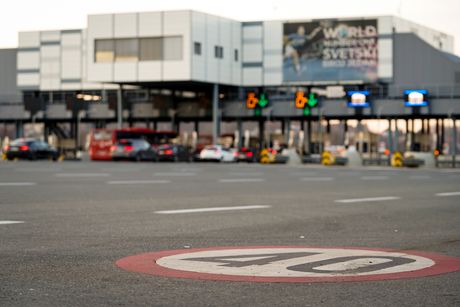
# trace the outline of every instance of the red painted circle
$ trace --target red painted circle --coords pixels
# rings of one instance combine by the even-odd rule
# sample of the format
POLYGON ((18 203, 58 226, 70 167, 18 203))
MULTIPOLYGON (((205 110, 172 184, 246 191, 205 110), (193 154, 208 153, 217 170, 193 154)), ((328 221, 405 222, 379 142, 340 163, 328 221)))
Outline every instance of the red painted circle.
POLYGON ((443 274, 460 270, 460 259, 439 254, 416 251, 398 250, 374 248, 340 247, 323 247, 301 246, 245 246, 243 247, 221 247, 203 248, 160 251, 140 254, 126 257, 116 261, 116 265, 121 268, 128 271, 160 276, 179 278, 206 280, 231 281, 264 282, 301 283, 324 282, 374 281, 422 277, 443 274), (251 249, 262 249, 265 248, 316 248, 357 250, 399 253, 404 253, 410 255, 423 257, 433 261, 435 265, 417 270, 394 273, 354 276, 314 277, 274 277, 231 275, 203 273, 179 270, 163 267, 157 264, 157 260, 168 256, 198 252, 207 251, 251 249))

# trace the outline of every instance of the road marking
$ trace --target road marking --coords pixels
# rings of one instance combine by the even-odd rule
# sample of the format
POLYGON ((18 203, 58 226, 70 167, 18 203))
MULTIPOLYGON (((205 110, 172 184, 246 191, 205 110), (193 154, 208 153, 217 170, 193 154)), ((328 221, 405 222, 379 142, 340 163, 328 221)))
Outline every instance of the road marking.
POLYGON ((265 173, 259 172, 230 172, 229 175, 236 176, 261 176, 265 173))
POLYGON ((460 192, 446 192, 442 193, 437 193, 436 196, 444 197, 447 196, 459 196, 460 194, 460 192))
POLYGON ((388 178, 388 176, 362 176, 361 179, 364 180, 387 180, 388 178))
POLYGON ((258 182, 262 182, 266 180, 262 178, 240 178, 238 179, 219 179, 219 182, 222 183, 241 183, 258 182))
POLYGON ((19 169, 15 169, 15 171, 20 172, 56 172, 62 170, 61 168, 17 168, 19 169))
POLYGON ((155 211, 156 214, 177 214, 188 213, 209 212, 224 211, 241 210, 262 209, 269 208, 272 206, 266 205, 255 205, 251 206, 243 206, 223 207, 201 208, 190 209, 186 209, 170 210, 155 211))
POLYGON ((107 173, 58 173, 60 174, 55 174, 56 177, 69 178, 75 178, 92 177, 107 177, 111 175, 107 173))
POLYGON ((459 173, 460 171, 460 169, 442 169, 444 170, 440 170, 439 172, 444 173, 459 173))
POLYGON ((196 173, 190 172, 165 172, 163 173, 155 173, 154 176, 165 176, 178 177, 185 176, 183 177, 190 176, 196 176, 196 173))
POLYGON ((33 182, 0 182, 0 186, 9 186, 7 187, 16 186, 33 186, 37 184, 33 182))
POLYGON ((5 225, 16 224, 20 224, 25 222, 23 221, 13 221, 3 220, 5 221, 0 221, 0 225, 5 225))
POLYGON ((413 180, 422 180, 429 179, 432 177, 428 175, 415 175, 413 176, 408 177, 413 180))
POLYGON ((386 249, 329 247, 287 246, 237 246, 233 247, 218 247, 160 251, 135 255, 123 258, 116 262, 117 266, 128 271, 169 277, 228 281, 309 283, 314 282, 372 281, 382 280, 421 277, 442 274, 460 270, 460 259, 443 255, 416 251, 402 251, 386 249))
POLYGON ((367 202, 384 201, 393 200, 397 200, 401 198, 399 197, 390 196, 386 196, 384 197, 380 197, 366 198, 348 199, 335 200, 335 202, 342 203, 352 203, 367 202))
POLYGON ((315 181, 319 182, 332 181, 336 179, 333 177, 304 177, 299 179, 302 181, 315 181))
POLYGON ((171 181, 169 180, 121 180, 117 181, 108 181, 107 184, 116 185, 127 185, 146 184, 160 184, 171 183, 171 181))
POLYGON ((317 174, 317 172, 290 172, 289 174, 292 176, 313 176, 317 174))

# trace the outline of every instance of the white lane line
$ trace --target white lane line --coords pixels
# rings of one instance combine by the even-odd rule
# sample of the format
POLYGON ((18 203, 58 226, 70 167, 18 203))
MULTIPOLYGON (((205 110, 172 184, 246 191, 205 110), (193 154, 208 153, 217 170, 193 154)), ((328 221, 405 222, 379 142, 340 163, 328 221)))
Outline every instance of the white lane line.
POLYGON ((264 205, 254 205, 252 206, 243 206, 223 207, 201 208, 190 209, 168 210, 159 211, 155 211, 156 214, 177 214, 188 213, 209 212, 224 211, 241 210, 262 209, 266 208, 270 208, 272 206, 264 205))
POLYGON ((366 198, 348 199, 335 200, 335 202, 340 203, 351 203, 368 202, 383 201, 396 200, 400 199, 400 197, 390 196, 385 196, 387 197, 382 197, 366 198))
POLYGON ((364 180, 387 180, 388 178, 388 176, 362 176, 361 179, 364 180))
POLYGON ((23 221, 14 221, 2 220, 4 221, 0 221, 0 225, 5 225, 16 224, 20 224, 25 222, 23 221))
POLYGON ((222 183, 241 183, 258 182, 264 182, 265 180, 266 179, 258 178, 242 178, 236 179, 237 178, 233 179, 219 179, 219 182, 222 183))
POLYGON ((162 184, 171 183, 171 181, 169 180, 121 180, 117 181, 108 181, 107 184, 116 185, 127 185, 146 184, 162 184))
POLYGON ((58 173, 60 174, 55 174, 56 177, 67 178, 76 178, 93 177, 107 177, 111 175, 107 173, 58 173))
POLYGON ((229 175, 236 176, 261 176, 265 173, 259 172, 230 172, 229 175))
POLYGON ((444 197, 447 196, 459 196, 460 194, 460 192, 446 192, 442 193, 437 193, 436 196, 444 197))
POLYGON ((428 175, 414 175, 409 177, 409 178, 413 180, 422 180, 429 179, 432 177, 428 175))
POLYGON ((319 182, 332 181, 336 179, 333 177, 304 177, 299 179, 302 181, 310 181, 308 182, 315 181, 319 182))
POLYGON ((14 186, 33 186, 37 184, 33 182, 0 182, 0 187, 3 186, 9 187, 14 186))
POLYGON ((176 177, 180 177, 185 176, 183 177, 190 176, 196 176, 196 173, 190 172, 167 172, 163 173, 155 173, 154 176, 162 176, 169 177, 167 176, 176 177))
POLYGON ((55 172, 63 170, 60 168, 20 168, 15 170, 15 171, 20 172, 55 172))
POLYGON ((459 173, 460 171, 460 169, 443 169, 445 170, 441 170, 438 172, 445 173, 459 173))
POLYGON ((290 172, 292 173, 288 173, 292 176, 313 176, 317 174, 317 172, 290 172))

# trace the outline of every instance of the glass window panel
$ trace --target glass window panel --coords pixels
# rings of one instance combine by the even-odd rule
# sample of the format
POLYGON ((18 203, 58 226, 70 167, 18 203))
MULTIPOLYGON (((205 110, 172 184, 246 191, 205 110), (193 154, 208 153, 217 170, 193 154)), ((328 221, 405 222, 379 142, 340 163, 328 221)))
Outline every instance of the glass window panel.
POLYGON ((114 60, 114 44, 113 40, 109 39, 104 39, 102 40, 96 40, 95 43, 95 62, 113 62, 114 60))
POLYGON ((164 48, 163 59, 166 60, 182 60, 182 37, 180 36, 175 36, 173 37, 165 37, 164 40, 164 48))
POLYGON ((163 45, 162 38, 141 38, 140 41, 140 61, 157 61, 162 60, 162 55, 163 45))
POLYGON ((194 45, 194 54, 197 55, 201 55, 201 43, 199 42, 195 42, 194 45))
POLYGON ((119 39, 115 40, 115 61, 117 62, 134 61, 138 61, 138 40, 136 39, 119 39))

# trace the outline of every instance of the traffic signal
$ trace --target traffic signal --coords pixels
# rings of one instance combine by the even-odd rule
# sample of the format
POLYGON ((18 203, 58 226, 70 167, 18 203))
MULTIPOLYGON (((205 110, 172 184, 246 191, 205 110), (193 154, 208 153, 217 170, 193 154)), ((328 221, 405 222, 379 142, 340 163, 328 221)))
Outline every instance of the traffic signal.
POLYGON ((259 100, 254 92, 249 92, 246 100, 246 104, 247 108, 252 109, 254 109, 259 102, 259 100))
POLYGON ((261 93, 259 97, 256 96, 256 93, 252 92, 247 93, 246 105, 248 109, 254 109, 254 116, 261 116, 262 114, 262 109, 266 107, 269 103, 269 101, 266 94, 265 93, 261 93))
POLYGON ((306 96, 305 98, 305 92, 303 91, 297 91, 295 94, 295 104, 296 108, 301 109, 303 109, 303 113, 306 117, 307 116, 311 115, 311 108, 316 107, 318 103, 318 100, 315 93, 310 93, 307 98, 306 96))

